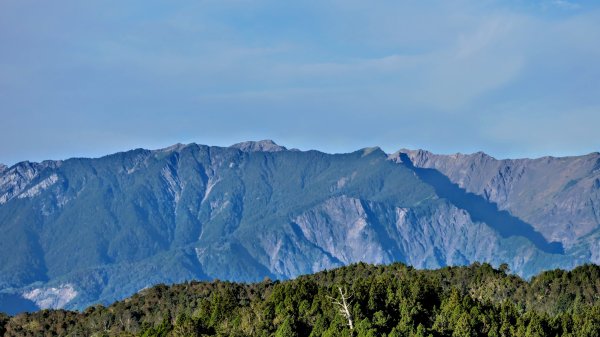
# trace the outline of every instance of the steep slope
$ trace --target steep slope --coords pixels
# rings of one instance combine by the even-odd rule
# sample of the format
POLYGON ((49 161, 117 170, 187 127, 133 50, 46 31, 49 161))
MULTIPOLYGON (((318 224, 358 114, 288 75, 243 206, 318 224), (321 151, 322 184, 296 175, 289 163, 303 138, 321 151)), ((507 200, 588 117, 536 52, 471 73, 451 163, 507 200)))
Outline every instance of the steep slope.
POLYGON ((288 278, 359 261, 374 263, 405 262, 424 269, 484 260, 497 265, 506 261, 515 272, 526 277, 548 268, 569 268, 590 260, 587 256, 564 254, 562 246, 547 242, 535 229, 506 236, 502 224, 480 216, 430 183, 416 172, 412 163, 391 159, 380 148, 369 148, 346 154, 327 154, 316 151, 288 150, 270 141, 240 143, 228 148, 178 144, 161 150, 135 150, 95 159, 78 158, 40 163, 20 163, 4 170, 0 178, 0 251, 0 295, 0 312, 13 310, 1 298, 8 298, 14 304, 16 294, 25 300, 19 306, 82 308, 95 302, 108 303, 160 282, 172 283, 193 279, 220 279, 257 282, 265 277, 288 278))
MULTIPOLYGON (((584 156, 555 158, 549 157, 534 159, 497 160, 481 152, 469 155, 458 154, 452 155, 437 155, 421 150, 401 150, 390 157, 397 162, 403 162, 401 155, 405 156, 406 160, 417 168, 432 169, 442 174, 467 193, 472 193, 496 205, 498 209, 507 211, 512 215, 529 224, 547 240, 561 242, 567 250, 580 246, 582 239, 598 229, 600 224, 600 153, 593 153, 584 156)), ((592 250, 583 253, 597 263, 596 251, 592 250)))

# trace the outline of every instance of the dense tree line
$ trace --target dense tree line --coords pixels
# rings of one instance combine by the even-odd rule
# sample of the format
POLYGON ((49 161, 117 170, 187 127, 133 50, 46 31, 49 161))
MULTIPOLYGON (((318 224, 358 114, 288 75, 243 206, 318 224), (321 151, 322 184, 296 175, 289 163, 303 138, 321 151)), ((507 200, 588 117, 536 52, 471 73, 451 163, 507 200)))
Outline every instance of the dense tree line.
POLYGON ((593 265, 582 266, 572 271, 555 270, 542 273, 528 282, 507 272, 505 265, 496 270, 487 264, 475 264, 468 267, 449 267, 438 270, 416 270, 401 264, 377 266, 360 263, 283 282, 266 280, 256 284, 242 284, 216 281, 210 282, 190 282, 172 286, 158 285, 108 307, 98 305, 79 312, 60 310, 47 310, 10 317, 0 314, 0 331, 6 336, 141 336, 145 337, 190 336, 271 336, 279 337, 302 336, 421 336, 425 337, 509 336, 535 337, 549 336, 600 337, 600 267, 593 265), (353 329, 348 325, 348 319, 333 302, 340 299, 340 288, 347 290, 353 329))

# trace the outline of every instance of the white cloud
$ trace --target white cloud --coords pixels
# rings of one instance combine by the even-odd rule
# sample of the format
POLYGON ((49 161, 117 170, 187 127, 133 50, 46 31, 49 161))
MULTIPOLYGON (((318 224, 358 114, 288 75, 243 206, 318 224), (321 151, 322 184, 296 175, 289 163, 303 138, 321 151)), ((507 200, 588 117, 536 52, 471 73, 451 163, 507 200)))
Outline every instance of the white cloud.
POLYGON ((561 8, 573 10, 576 9, 580 9, 581 7, 581 5, 574 2, 563 0, 552 0, 552 4, 556 6, 561 8))

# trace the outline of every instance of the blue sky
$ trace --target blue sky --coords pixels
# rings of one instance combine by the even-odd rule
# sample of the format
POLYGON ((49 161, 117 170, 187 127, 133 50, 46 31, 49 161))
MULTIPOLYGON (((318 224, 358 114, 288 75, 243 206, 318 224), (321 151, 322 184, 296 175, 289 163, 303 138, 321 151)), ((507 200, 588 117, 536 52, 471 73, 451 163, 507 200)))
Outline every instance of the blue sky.
POLYGON ((482 150, 500 158, 584 154, 600 150, 600 2, 567 0, 377 1, 246 1, 242 0, 168 1, 48 1, 6 0, 0 1, 0 163, 11 164, 23 160, 61 159, 76 156, 96 156, 138 147, 157 148, 179 142, 224 145, 251 139, 273 139, 284 146, 341 153, 377 144, 390 153, 402 147, 427 149, 438 153, 473 152, 482 150))

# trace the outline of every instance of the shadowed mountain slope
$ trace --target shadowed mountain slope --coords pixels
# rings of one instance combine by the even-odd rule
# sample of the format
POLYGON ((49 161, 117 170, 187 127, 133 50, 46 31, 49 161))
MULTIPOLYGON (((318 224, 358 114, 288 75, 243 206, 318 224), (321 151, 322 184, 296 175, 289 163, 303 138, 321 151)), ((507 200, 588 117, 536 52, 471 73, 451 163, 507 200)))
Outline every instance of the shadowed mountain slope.
POLYGON ((467 192, 456 184, 452 183, 447 177, 435 169, 427 168, 419 168, 414 166, 406 154, 400 154, 401 161, 414 171, 420 179, 432 186, 440 197, 445 198, 458 207, 467 211, 473 220, 483 222, 490 226, 503 237, 521 236, 529 240, 539 249, 549 253, 560 254, 565 253, 561 243, 557 242, 550 243, 538 232, 529 224, 511 215, 508 211, 499 211, 497 205, 481 196, 467 192))
POLYGON ((415 167, 435 169, 466 191, 480 196, 498 205, 500 210, 506 210, 533 226, 550 241, 559 241, 568 246, 581 237, 596 229, 600 221, 600 152, 576 157, 544 157, 536 159, 514 159, 498 160, 481 152, 469 155, 458 154, 452 155, 438 155, 422 150, 402 150, 390 157, 396 158, 403 153, 407 156, 415 167))

